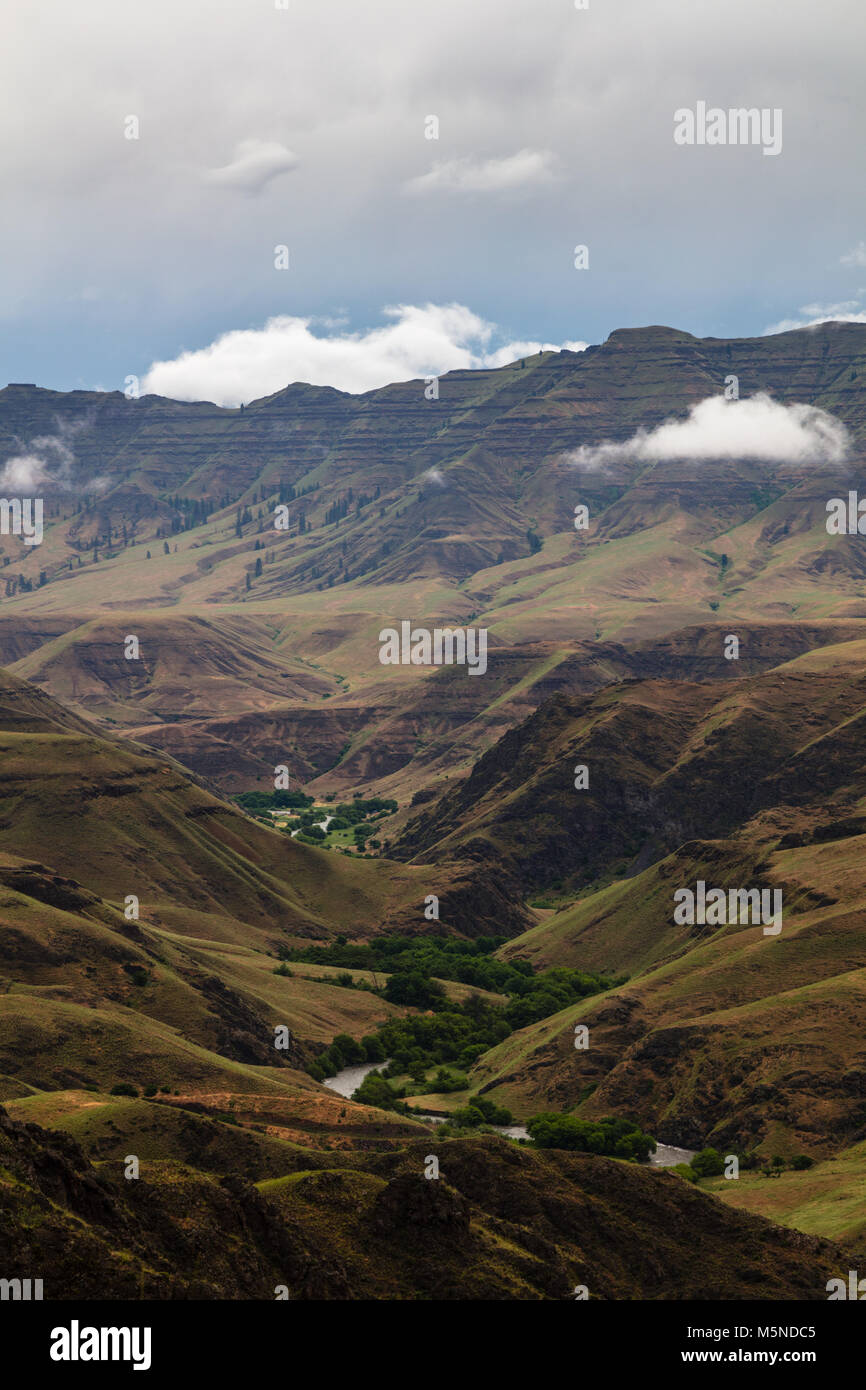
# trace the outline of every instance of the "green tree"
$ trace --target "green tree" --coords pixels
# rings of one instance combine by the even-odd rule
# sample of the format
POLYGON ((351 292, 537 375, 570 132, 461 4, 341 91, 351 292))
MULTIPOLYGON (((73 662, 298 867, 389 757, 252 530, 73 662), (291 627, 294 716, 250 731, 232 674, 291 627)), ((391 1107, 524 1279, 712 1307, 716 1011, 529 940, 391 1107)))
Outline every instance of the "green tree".
POLYGON ((444 999, 445 991, 441 983, 431 980, 418 971, 412 971, 404 974, 396 973, 391 975, 385 987, 384 996, 389 1002, 421 1008, 428 1008, 444 999))
POLYGON ((721 1176, 724 1172, 725 1164, 724 1157, 714 1147, 706 1147, 693 1157, 691 1161, 691 1168, 699 1178, 715 1176, 721 1176))
POLYGON ((534 1143, 541 1148, 559 1148, 606 1155, 638 1161, 646 1160, 655 1148, 655 1141, 632 1122, 618 1117, 605 1117, 597 1122, 581 1120, 573 1116, 554 1112, 544 1112, 527 1120, 527 1128, 534 1143))
POLYGON ((334 1060, 339 1062, 340 1069, 351 1066, 360 1065, 366 1061, 366 1053, 361 1044, 346 1033, 341 1033, 336 1036, 327 1051, 334 1060))
POLYGON ((367 1075, 361 1085, 354 1093, 352 1099, 359 1102, 387 1110, 395 1109, 399 1101, 397 1093, 391 1086, 388 1081, 377 1072, 372 1072, 367 1075))

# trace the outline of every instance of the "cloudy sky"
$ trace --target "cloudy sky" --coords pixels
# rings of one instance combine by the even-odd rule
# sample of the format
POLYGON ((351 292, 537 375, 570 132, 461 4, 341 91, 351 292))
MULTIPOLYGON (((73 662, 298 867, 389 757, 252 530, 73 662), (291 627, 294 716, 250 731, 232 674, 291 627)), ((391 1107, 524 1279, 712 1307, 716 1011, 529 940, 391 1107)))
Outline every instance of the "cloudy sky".
POLYGON ((0 220, 0 378, 60 388, 122 389, 129 375, 165 395, 233 403, 269 393, 295 378, 360 391, 391 380, 509 359, 543 345, 598 343, 615 327, 663 322, 701 335, 744 336, 830 317, 866 317, 866 212, 862 162, 866 6, 858 0, 618 0, 465 0, 217 0, 79 0, 66 6, 7 0, 0 68, 3 210, 0 220), (781 110, 781 146, 676 143, 675 111, 720 107, 781 110), (575 247, 588 247, 588 269, 575 268, 575 247))

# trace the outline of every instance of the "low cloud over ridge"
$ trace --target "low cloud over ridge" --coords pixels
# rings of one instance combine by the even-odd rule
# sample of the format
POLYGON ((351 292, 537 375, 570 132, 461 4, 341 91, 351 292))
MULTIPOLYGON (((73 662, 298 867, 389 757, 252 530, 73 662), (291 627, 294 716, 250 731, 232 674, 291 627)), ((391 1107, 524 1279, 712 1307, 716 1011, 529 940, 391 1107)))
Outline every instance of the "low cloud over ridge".
POLYGON ((712 395, 691 408, 686 419, 669 419, 652 430, 639 429, 629 441, 581 447, 565 456, 577 467, 586 471, 602 471, 610 465, 625 462, 653 462, 679 459, 703 461, 746 458, 774 462, 834 464, 844 461, 850 440, 844 423, 817 407, 800 403, 783 405, 762 392, 743 400, 728 400, 722 395, 712 395))
POLYGON ((153 363, 143 380, 143 390, 181 400, 207 400, 228 408, 271 394, 294 382, 333 387, 349 393, 360 393, 392 383, 441 374, 453 370, 500 366, 543 350, 584 350, 584 341, 559 344, 509 341, 494 347, 502 332, 463 305, 399 305, 384 309, 385 326, 354 333, 332 324, 322 336, 314 332, 315 319, 282 315, 268 320, 262 328, 226 332, 205 348, 182 353, 176 359, 153 363))
POLYGON ((23 444, 19 441, 20 452, 6 459, 0 469, 0 491, 17 496, 56 491, 65 492, 73 490, 89 492, 101 492, 108 485, 109 479, 103 477, 93 478, 83 485, 75 476, 75 463, 74 440, 77 435, 93 424, 90 414, 74 423, 57 420, 57 434, 36 437, 23 444))

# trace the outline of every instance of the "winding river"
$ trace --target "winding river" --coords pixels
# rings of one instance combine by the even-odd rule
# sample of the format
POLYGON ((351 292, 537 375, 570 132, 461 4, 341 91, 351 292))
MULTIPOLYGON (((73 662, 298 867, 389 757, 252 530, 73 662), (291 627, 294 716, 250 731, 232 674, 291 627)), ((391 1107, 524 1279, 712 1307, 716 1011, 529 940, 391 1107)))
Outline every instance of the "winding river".
MULTIPOLYGON (((371 1064, 357 1065, 343 1069, 335 1075, 324 1080, 323 1085, 345 1098, 350 1098, 369 1073, 387 1066, 387 1061, 371 1064)), ((688 1163, 696 1151, 658 1144, 655 1153, 650 1156, 650 1166, 666 1167, 681 1163, 688 1163)), ((521 1125, 491 1126, 498 1134, 514 1139, 529 1139, 528 1129, 521 1125)), ((435 1124, 444 1123, 448 1117, 443 1115, 415 1112, 416 1118, 435 1124)))

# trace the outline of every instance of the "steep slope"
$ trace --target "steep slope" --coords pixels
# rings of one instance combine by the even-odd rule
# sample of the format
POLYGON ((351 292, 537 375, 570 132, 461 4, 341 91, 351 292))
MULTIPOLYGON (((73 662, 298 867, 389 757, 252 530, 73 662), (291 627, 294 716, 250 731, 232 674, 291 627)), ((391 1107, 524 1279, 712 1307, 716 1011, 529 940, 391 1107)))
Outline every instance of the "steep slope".
POLYGON ((737 1183, 711 1178, 704 1187, 738 1209, 762 1215, 777 1223, 834 1241, 850 1253, 852 1262, 862 1261, 866 1248, 866 1221, 860 1196, 863 1189, 866 1146, 862 1142, 833 1158, 817 1164, 807 1172, 784 1172, 772 1183, 765 1182, 756 1174, 742 1173, 737 1183))
POLYGON ((109 621, 77 624, 17 660, 11 659, 13 644, 22 643, 22 634, 18 620, 0 622, 0 661, 23 680, 35 683, 65 705, 114 725, 133 725, 152 720, 184 722, 217 709, 224 715, 266 710, 290 700, 307 701, 336 693, 336 683, 286 654, 275 656, 269 635, 247 621, 225 617, 218 623, 199 617, 167 617, 138 612, 109 621), (127 637, 136 637, 140 655, 134 659, 126 658, 127 637))
POLYGON ((558 695, 480 760, 470 777, 410 825, 396 849, 436 865, 452 855, 475 859, 479 871, 509 884, 516 897, 544 887, 564 904, 500 950, 505 960, 528 959, 537 968, 562 965, 628 977, 628 983, 514 1034, 478 1061, 470 1084, 524 1116, 545 1108, 573 1109, 588 1117, 616 1113, 635 1118, 664 1141, 694 1148, 708 1142, 780 1153, 832 1154, 866 1135, 866 1082, 862 1037, 866 1021, 866 875, 866 786, 862 750, 866 678, 861 640, 810 651, 761 675, 723 683, 622 682, 581 701, 558 695), (763 890, 780 893, 780 932, 735 914, 704 923, 677 919, 677 894, 700 883, 726 891, 763 890), (575 790, 571 774, 578 763, 591 769, 588 789, 575 790), (575 1028, 589 1028, 589 1048, 576 1047, 575 1028))
POLYGON ((124 1182, 121 1159, 92 1166, 71 1137, 16 1123, 0 1109, 0 1249, 6 1278, 25 1278, 46 1269, 45 1298, 274 1298, 279 1285, 294 1299, 571 1299, 580 1284, 596 1299, 635 1297, 667 1299, 768 1297, 826 1299, 826 1283, 842 1266, 841 1252, 828 1242, 803 1236, 729 1209, 669 1176, 602 1159, 522 1152, 497 1139, 444 1143, 441 1147, 441 1177, 433 1183, 422 1176, 431 1138, 402 1152, 298 1169, 298 1157, 286 1153, 286 1175, 254 1186, 245 1178, 199 1172, 170 1161, 144 1160, 138 1182, 124 1182))
MULTIPOLYGON (((383 578, 404 580, 410 572, 467 574, 484 567, 505 543, 525 554, 526 516, 536 518, 544 533, 565 529, 573 512, 568 468, 548 469, 557 456, 575 447, 625 437, 722 390, 726 375, 737 372, 742 396, 765 390, 782 402, 803 401, 836 413, 859 438, 866 425, 862 392, 865 336, 862 325, 843 323, 756 339, 701 340, 679 330, 658 327, 615 331, 604 345, 579 353, 547 353, 495 370, 451 372, 441 380, 438 400, 427 400, 421 382, 400 383, 358 396, 296 384, 239 412, 148 397, 128 400, 119 393, 59 393, 18 385, 0 392, 0 445, 6 455, 34 437, 61 436, 74 451, 80 484, 102 479, 101 491, 73 526, 75 539, 89 538, 112 520, 147 535, 147 516, 181 516, 174 497, 255 500, 280 486, 302 492, 307 514, 322 506, 322 496, 341 487, 352 512, 360 498, 384 497, 385 525, 355 529, 352 569, 378 554, 383 578), (388 504, 413 486, 411 523, 388 504), (545 468, 548 486, 542 490, 539 468, 545 468)), ((677 504, 688 513, 700 513, 708 503, 699 481, 686 477, 677 504)), ((605 503, 621 477, 582 477, 581 486, 596 505, 605 503)), ((666 480, 659 475, 642 484, 643 509, 656 506, 666 480)), ((729 519, 755 506, 732 495, 729 519)), ((323 561, 333 553, 318 542, 307 552, 323 561)))
POLYGON ((495 863, 522 893, 552 886, 567 890, 639 870, 691 838, 725 836, 754 821, 748 837, 767 842, 782 831, 832 821, 849 812, 866 793, 863 770, 857 752, 866 699, 866 667, 849 664, 837 672, 829 660, 825 670, 789 662, 767 673, 730 682, 620 681, 583 700, 558 694, 480 759, 467 779, 447 792, 409 824, 391 852, 413 862, 439 863, 456 856, 495 863))
POLYGON ((426 400, 422 382, 399 383, 358 397, 296 384, 238 411, 109 393, 58 393, 17 385, 0 392, 0 463, 42 438, 59 439, 75 459, 61 489, 46 485, 46 533, 39 547, 4 536, 0 659, 78 711, 165 749, 225 790, 254 787, 286 744, 294 775, 325 790, 375 790, 407 799, 455 774, 537 705, 549 683, 585 694, 619 675, 675 674, 701 679, 723 659, 710 651, 716 632, 743 635, 743 670, 759 669, 761 635, 836 624, 866 622, 866 570, 860 537, 827 535, 826 502, 864 484, 866 326, 830 323, 812 331, 738 340, 698 339, 669 327, 621 330, 583 353, 546 353, 499 369, 446 375, 437 401, 426 400), (850 431, 849 457, 832 468, 784 461, 599 458, 579 452, 650 428, 721 392, 728 374, 738 374, 742 399, 765 390, 780 404, 814 406, 833 413, 850 431), (458 683, 421 668, 382 668, 378 632, 403 620, 487 627, 493 656, 486 678, 458 683), (124 661, 121 640, 131 632, 142 639, 142 661, 124 661), (699 655, 674 634, 704 632, 699 655), (589 507, 589 530, 574 530, 574 509, 589 507), (670 640, 671 670, 658 670, 661 646, 670 640), (274 527, 279 505, 287 508, 287 530, 274 527), (503 699, 505 673, 516 689, 503 699))
MULTIPOLYGON (((778 851, 755 871, 731 843, 692 844, 624 887, 616 884, 524 938, 526 951, 538 964, 548 924, 556 942, 554 960, 588 967, 598 958, 633 971, 628 984, 517 1033, 482 1058, 471 1077, 473 1086, 504 1100, 520 1114, 578 1106, 581 1114, 623 1113, 640 1120, 664 1141, 697 1149, 707 1142, 739 1148, 759 1146, 766 1153, 827 1155, 866 1135, 866 1075, 861 1037, 866 1023, 866 895, 862 871, 863 835, 807 850, 778 851), (784 911, 781 934, 767 937, 760 924, 672 928, 673 891, 699 879, 722 888, 761 885, 781 888, 784 911), (575 1028, 588 1027, 588 1048, 576 1048, 575 1028)), ((507 952, 520 955, 520 939, 507 952)))
MULTIPOLYGON (((0 675, 0 1021, 0 1094, 15 1097, 37 1089, 125 1084, 170 1088, 209 1108, 224 1109, 231 1095, 270 1094, 289 1118, 304 1110, 306 1093, 323 1094, 299 1069, 339 1032, 361 1037, 401 1010, 368 991, 347 990, 329 976, 274 975, 278 947, 349 932, 358 939, 387 927, 422 931, 429 873, 396 864, 348 858, 304 846, 253 821, 191 781, 177 765, 96 731, 8 673, 0 675), (286 1048, 275 1048, 276 1027, 290 1029, 286 1048)), ((523 918, 495 889, 474 886, 458 866, 441 875, 442 915, 436 931, 477 930, 485 920, 511 920, 517 930, 523 918), (448 901, 460 889, 454 914, 448 901)))
MULTIPOLYGON (((422 577, 459 580, 532 555, 531 533, 549 537, 571 530, 576 500, 603 518, 594 545, 673 524, 684 554, 697 541, 732 532, 731 559, 741 562, 739 530, 789 493, 798 533, 827 495, 823 479, 792 465, 726 461, 715 467, 661 461, 649 470, 629 462, 586 468, 572 452, 649 429, 723 389, 726 375, 737 373, 742 397, 764 390, 781 403, 803 403, 831 411, 849 427, 853 442, 852 464, 863 466, 865 339, 863 325, 842 323, 758 339, 702 340, 668 327, 622 330, 584 353, 547 353, 495 370, 451 372, 441 380, 438 400, 427 400, 421 382, 399 383, 358 397, 296 384, 239 412, 148 397, 128 400, 119 393, 59 393, 18 385, 0 391, 0 451, 5 459, 45 436, 61 439, 75 457, 72 491, 49 498, 50 534, 38 557, 16 543, 7 551, 26 580, 44 573, 74 595, 82 592, 79 561, 106 565, 106 556, 150 545, 149 599, 174 602, 182 588, 201 600, 242 596, 256 538, 265 567, 255 578, 259 600, 372 574, 380 584, 422 577), (275 533, 268 517, 275 501, 286 499, 290 528, 275 533)), ((763 570, 783 536, 768 517, 748 543, 763 570)), ((854 560, 854 549, 841 546, 842 568, 854 560)), ((698 568, 713 568, 706 555, 693 555, 698 568)))
POLYGON ((4 756, 0 798, 0 848, 11 855, 36 860, 81 883, 123 913, 127 895, 137 896, 142 919, 196 933, 202 919, 243 922, 251 938, 322 935, 346 923, 377 925, 388 902, 397 910, 416 900, 423 904, 422 875, 397 866, 390 872, 363 861, 349 861, 317 851, 267 829, 195 784, 177 765, 125 742, 105 737, 8 673, 0 676, 0 743, 4 756))

